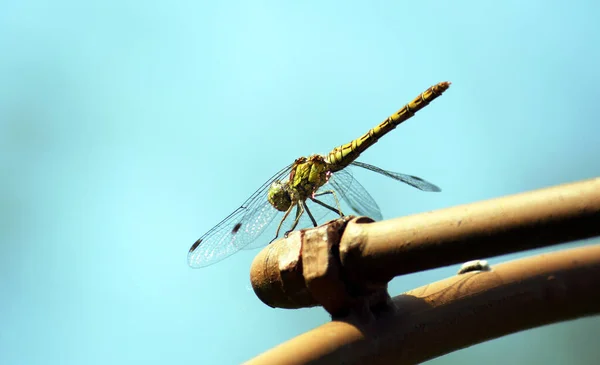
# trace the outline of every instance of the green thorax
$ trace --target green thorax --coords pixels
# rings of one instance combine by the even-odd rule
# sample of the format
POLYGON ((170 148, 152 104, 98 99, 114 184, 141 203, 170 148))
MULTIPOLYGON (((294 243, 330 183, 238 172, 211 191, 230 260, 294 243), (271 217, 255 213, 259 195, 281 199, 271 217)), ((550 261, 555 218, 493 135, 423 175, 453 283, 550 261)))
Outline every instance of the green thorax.
POLYGON ((329 166, 324 157, 319 155, 313 155, 307 158, 305 157, 298 158, 294 163, 291 170, 288 182, 275 181, 269 189, 267 197, 272 206, 278 210, 282 211, 286 211, 289 207, 307 199, 313 195, 316 191, 328 181, 330 174, 329 166))
POLYGON ((290 189, 292 193, 292 198, 296 198, 298 200, 304 200, 309 197, 328 181, 329 177, 328 165, 325 161, 324 157, 319 155, 313 155, 308 158, 303 157, 296 160, 290 174, 290 189))

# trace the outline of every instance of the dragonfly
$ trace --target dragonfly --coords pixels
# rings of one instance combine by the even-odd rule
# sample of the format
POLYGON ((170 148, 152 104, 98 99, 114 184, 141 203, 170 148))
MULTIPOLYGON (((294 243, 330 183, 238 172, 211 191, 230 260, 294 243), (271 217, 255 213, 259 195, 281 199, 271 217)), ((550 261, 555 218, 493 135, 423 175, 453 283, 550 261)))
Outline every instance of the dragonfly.
POLYGON ((356 160, 365 150, 438 97, 449 88, 451 82, 441 82, 430 87, 395 113, 360 137, 346 144, 336 147, 326 155, 315 154, 308 157, 299 158, 276 173, 261 186, 238 208, 197 240, 190 248, 188 254, 188 264, 193 268, 209 266, 241 250, 262 247, 275 240, 282 231, 287 234, 297 228, 316 227, 327 215, 344 216, 340 204, 340 200, 352 210, 360 215, 368 216, 375 220, 382 220, 382 215, 377 204, 371 196, 353 176, 348 166, 354 166, 372 171, 409 185, 423 191, 434 192, 442 191, 439 187, 419 177, 389 171, 356 160), (264 235, 269 237, 269 242, 257 239, 264 235))

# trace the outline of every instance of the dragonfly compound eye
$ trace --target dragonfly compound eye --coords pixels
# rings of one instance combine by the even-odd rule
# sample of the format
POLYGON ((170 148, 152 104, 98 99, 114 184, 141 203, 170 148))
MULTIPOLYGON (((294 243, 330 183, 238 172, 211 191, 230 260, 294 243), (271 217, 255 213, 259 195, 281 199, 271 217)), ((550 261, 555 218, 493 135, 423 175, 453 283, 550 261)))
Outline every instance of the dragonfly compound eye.
POLYGON ((286 184, 278 180, 273 182, 269 189, 267 196, 268 201, 274 208, 280 211, 287 211, 291 205, 292 200, 289 192, 286 187, 286 184))

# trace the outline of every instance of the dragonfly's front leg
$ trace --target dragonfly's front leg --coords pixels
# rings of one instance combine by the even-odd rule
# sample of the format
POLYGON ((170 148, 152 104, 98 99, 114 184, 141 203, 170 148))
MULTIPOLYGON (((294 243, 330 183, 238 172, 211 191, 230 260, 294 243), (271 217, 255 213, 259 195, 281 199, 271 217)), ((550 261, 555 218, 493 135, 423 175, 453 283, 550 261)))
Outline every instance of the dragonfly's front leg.
MULTIPOLYGON (((297 210, 296 214, 298 217, 298 208, 297 204, 294 203, 293 205, 292 203, 285 213, 277 228, 275 237, 273 239, 271 242, 273 242, 279 235, 280 230, 282 226, 282 225, 289 215, 291 211, 295 205, 297 206, 297 210)), ((286 234, 287 236, 287 231, 286 234)))
POLYGON ((295 229, 299 222, 299 220, 301 216, 304 211, 303 205, 302 205, 298 203, 296 205, 297 209, 296 212, 296 216, 292 226, 287 232, 286 230, 285 236, 286 236, 295 229))

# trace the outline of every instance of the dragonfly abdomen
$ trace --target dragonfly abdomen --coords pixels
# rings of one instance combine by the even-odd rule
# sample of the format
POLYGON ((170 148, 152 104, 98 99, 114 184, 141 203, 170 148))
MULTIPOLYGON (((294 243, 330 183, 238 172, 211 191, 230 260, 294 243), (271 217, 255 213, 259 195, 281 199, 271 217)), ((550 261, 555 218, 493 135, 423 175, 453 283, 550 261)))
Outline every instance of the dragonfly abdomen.
POLYGON ((327 155, 326 159, 329 164, 332 172, 339 171, 347 166, 357 158, 363 152, 379 140, 383 136, 392 130, 401 123, 411 118, 417 112, 426 106, 449 88, 450 82, 440 82, 426 90, 412 101, 362 136, 346 144, 336 147, 327 155))

